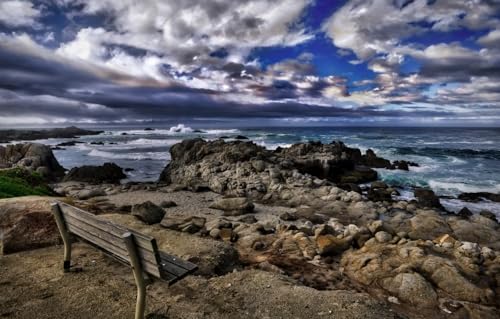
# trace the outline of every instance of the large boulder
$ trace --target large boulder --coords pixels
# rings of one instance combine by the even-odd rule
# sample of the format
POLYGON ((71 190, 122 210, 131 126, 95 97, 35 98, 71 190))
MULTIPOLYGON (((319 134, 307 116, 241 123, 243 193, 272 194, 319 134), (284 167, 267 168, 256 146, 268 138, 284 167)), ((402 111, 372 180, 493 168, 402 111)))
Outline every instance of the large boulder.
POLYGON ((54 156, 50 147, 42 144, 34 143, 26 143, 24 144, 19 144, 3 146, 0 146, 0 168, 20 167, 28 170, 32 172, 37 172, 49 179, 53 180, 62 177, 64 174, 64 169, 58 162, 54 156))
POLYGON ((450 234, 452 231, 447 222, 446 219, 441 216, 437 213, 433 211, 419 211, 415 216, 410 219, 411 228, 408 234, 409 237, 413 239, 420 239, 431 240, 442 235, 446 234, 450 234))
POLYGON ((161 222, 165 215, 165 211, 160 207, 156 205, 150 201, 147 201, 141 204, 137 204, 132 206, 132 215, 136 217, 140 220, 149 225, 156 224, 161 222))
POLYGON ((235 198, 222 198, 217 200, 209 206, 210 208, 222 210, 224 211, 224 215, 229 216, 236 216, 244 214, 252 213, 254 210, 254 205, 248 198, 242 197, 235 198))
POLYGON ((485 199, 488 200, 495 202, 500 202, 500 194, 491 193, 487 192, 478 192, 474 193, 463 193, 458 196, 458 199, 465 201, 474 202, 478 202, 485 199))
POLYGON ((428 189, 420 188, 416 188, 414 191, 414 195, 417 200, 418 204, 422 207, 443 209, 443 207, 440 202, 439 199, 432 190, 428 189))
POLYGON ((6 254, 54 245, 60 242, 59 232, 54 219, 51 213, 50 204, 54 199, 49 197, 30 196, 0 200, 0 252, 6 254))
POLYGON ((421 275, 418 273, 401 273, 393 277, 385 278, 381 283, 383 288, 398 297, 403 302, 417 306, 425 306, 423 307, 435 306, 437 302, 437 295, 431 284, 421 275))
POLYGON ((66 175, 63 179, 64 182, 68 181, 72 181, 85 182, 95 184, 109 183, 118 184, 122 179, 126 178, 122 168, 117 165, 113 163, 106 163, 101 166, 84 166, 72 168, 66 175))

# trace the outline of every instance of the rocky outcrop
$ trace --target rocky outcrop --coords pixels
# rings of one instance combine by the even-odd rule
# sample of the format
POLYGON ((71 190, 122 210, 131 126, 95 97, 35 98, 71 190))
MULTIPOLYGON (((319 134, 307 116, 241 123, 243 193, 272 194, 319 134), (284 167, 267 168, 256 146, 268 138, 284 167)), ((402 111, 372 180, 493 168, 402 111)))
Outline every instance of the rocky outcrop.
POLYGON ((482 200, 489 200, 495 202, 500 202, 500 194, 491 193, 487 192, 478 192, 474 193, 463 193, 458 196, 458 199, 465 201, 474 202, 478 202, 482 200))
POLYGON ((443 209, 443 206, 441 204, 439 199, 432 190, 428 189, 420 188, 416 188, 414 191, 414 195, 417 200, 418 204, 422 207, 443 209))
POLYGON ((101 166, 84 166, 72 168, 66 175, 63 179, 64 182, 70 181, 87 182, 85 183, 98 184, 107 183, 118 184, 122 179, 126 178, 122 168, 117 165, 113 163, 106 163, 101 166))
POLYGON ((0 146, 0 168, 20 167, 33 172, 36 172, 49 179, 54 180, 64 176, 64 169, 58 162, 54 156, 50 147, 42 144, 32 143, 26 143, 24 144, 19 144, 3 146, 0 146))
POLYGON ((239 141, 227 142, 222 140, 212 141, 205 141, 201 139, 186 140, 171 147, 170 151, 172 159, 160 176, 160 181, 170 183, 184 185, 190 189, 207 188, 218 193, 238 197, 250 197, 261 200, 278 200, 302 202, 307 191, 325 186, 331 186, 336 183, 346 185, 354 183, 362 183, 376 180, 378 174, 368 166, 379 167, 378 162, 384 160, 375 156, 373 152, 363 155, 359 149, 350 148, 339 142, 334 142, 330 144, 323 144, 319 142, 299 143, 287 148, 279 148, 274 151, 268 150, 251 142, 243 142, 239 141))
POLYGON ((91 135, 96 135, 102 133, 102 131, 94 131, 82 129, 72 126, 70 127, 62 128, 58 128, 43 130, 0 130, 0 143, 7 143, 11 141, 22 140, 33 140, 53 138, 75 138, 80 136, 91 135))

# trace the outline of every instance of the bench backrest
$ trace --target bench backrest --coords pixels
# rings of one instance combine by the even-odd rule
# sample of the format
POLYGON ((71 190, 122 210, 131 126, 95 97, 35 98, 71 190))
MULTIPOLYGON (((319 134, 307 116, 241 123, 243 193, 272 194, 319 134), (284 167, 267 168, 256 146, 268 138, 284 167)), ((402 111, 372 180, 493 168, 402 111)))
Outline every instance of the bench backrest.
POLYGON ((57 202, 66 226, 67 231, 93 244, 126 264, 130 265, 130 260, 127 248, 123 236, 128 233, 132 234, 143 271, 153 276, 167 281, 171 284, 197 269, 197 266, 181 259, 159 251, 155 239, 98 217, 83 210, 61 202, 57 202))

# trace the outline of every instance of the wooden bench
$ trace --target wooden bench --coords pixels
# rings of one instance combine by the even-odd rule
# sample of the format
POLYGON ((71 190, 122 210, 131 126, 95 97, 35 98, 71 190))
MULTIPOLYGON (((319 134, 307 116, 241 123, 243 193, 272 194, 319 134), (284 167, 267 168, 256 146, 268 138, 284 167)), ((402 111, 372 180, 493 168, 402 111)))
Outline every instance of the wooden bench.
POLYGON ((71 267, 71 247, 70 234, 74 234, 123 263, 132 267, 134 276, 137 286, 137 299, 135 319, 144 319, 146 293, 146 282, 144 278, 145 274, 158 278, 172 284, 198 269, 196 265, 160 251, 154 238, 135 232, 124 227, 102 219, 83 210, 61 202, 54 202, 51 207, 64 244, 64 272, 69 272, 71 267))

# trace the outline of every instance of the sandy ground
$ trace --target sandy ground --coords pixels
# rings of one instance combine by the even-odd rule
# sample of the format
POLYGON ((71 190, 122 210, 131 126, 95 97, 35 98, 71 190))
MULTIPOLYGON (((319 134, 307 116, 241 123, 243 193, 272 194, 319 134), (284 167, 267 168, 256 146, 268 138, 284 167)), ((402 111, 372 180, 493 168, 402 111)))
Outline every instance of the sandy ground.
MULTIPOLYGON (((94 200, 106 199, 111 203, 118 207, 124 205, 131 205, 141 203, 145 201, 150 201, 158 205, 163 201, 174 201, 178 206, 167 208, 166 211, 169 216, 199 216, 204 217, 208 220, 222 215, 222 211, 209 208, 214 200, 223 196, 212 192, 195 193, 187 191, 177 191, 173 192, 165 191, 130 191, 113 195, 94 198, 94 200)), ((279 215, 285 212, 295 211, 293 208, 274 206, 270 206, 255 203, 255 213, 253 214, 258 221, 262 223, 272 222, 274 224, 279 221, 279 215)), ((243 216, 229 217, 227 219, 237 220, 243 216)))
MULTIPOLYGON (((74 245, 73 264, 83 267, 83 272, 63 274, 62 269, 62 247, 58 246, 14 254, 0 257, 0 317, 5 318, 33 319, 86 318, 92 319, 107 318, 133 318, 135 303, 135 285, 130 269, 108 257, 94 248, 81 242, 74 245)), ((390 309, 365 295, 344 291, 320 291, 299 285, 287 278, 271 273, 255 270, 235 271, 220 277, 207 278, 196 276, 190 276, 169 288, 164 282, 156 281, 148 287, 147 312, 151 318, 364 318, 399 318, 390 309)))

